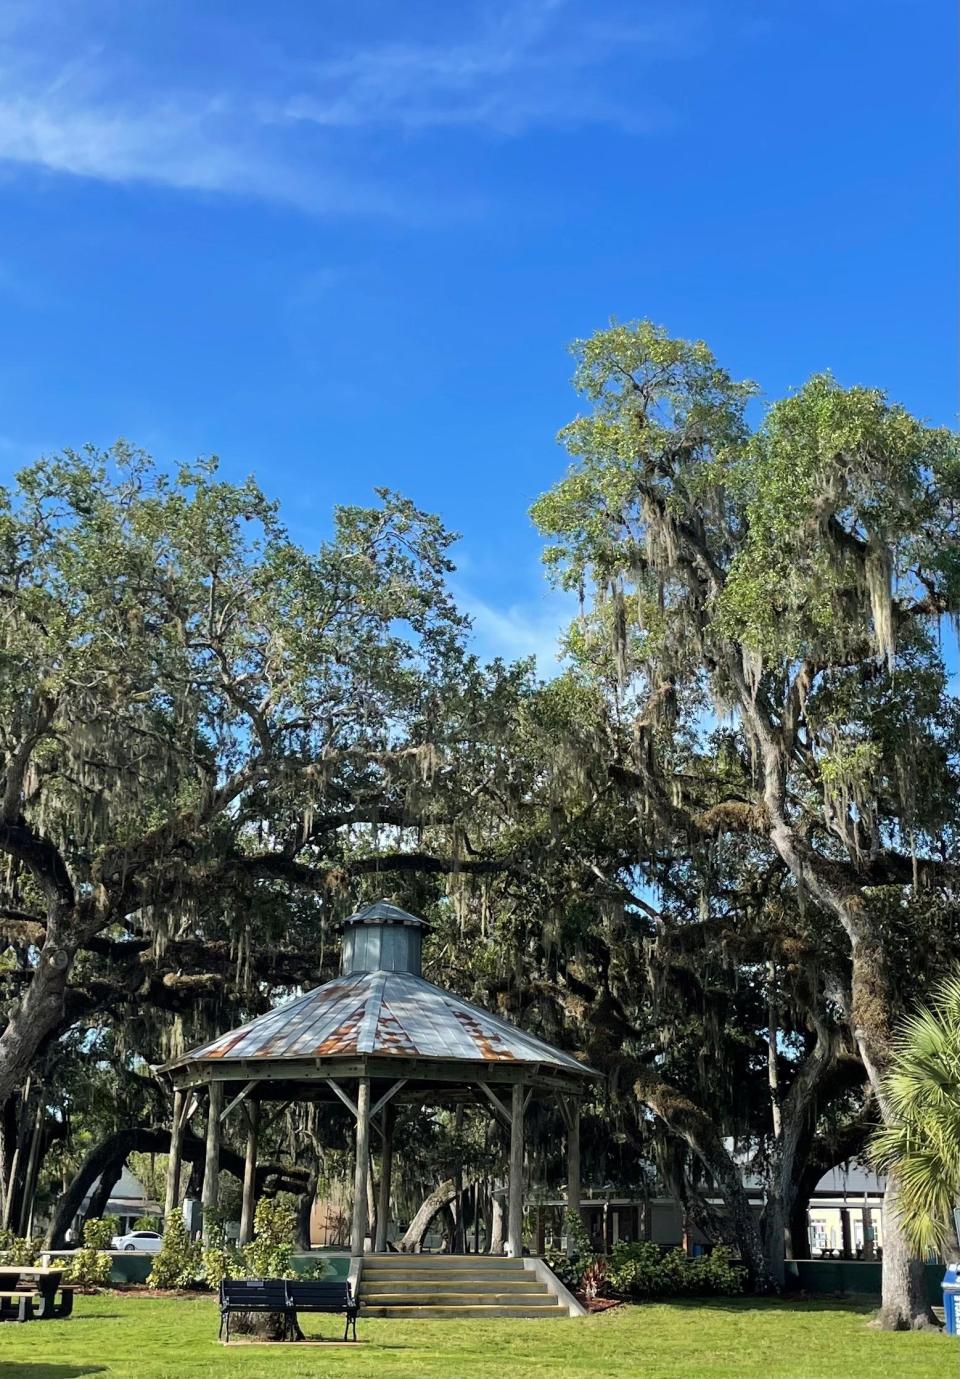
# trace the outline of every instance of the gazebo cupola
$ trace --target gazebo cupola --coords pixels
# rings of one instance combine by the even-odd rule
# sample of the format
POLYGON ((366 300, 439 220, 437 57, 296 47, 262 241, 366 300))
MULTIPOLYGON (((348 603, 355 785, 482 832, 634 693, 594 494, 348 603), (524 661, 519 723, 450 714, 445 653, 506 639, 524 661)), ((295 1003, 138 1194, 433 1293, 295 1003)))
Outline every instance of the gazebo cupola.
POLYGON ((381 899, 344 919, 340 976, 177 1058, 159 1070, 174 1086, 174 1113, 167 1191, 167 1210, 177 1203, 183 1134, 202 1088, 207 1089, 208 1111, 203 1206, 216 1204, 221 1121, 237 1106, 246 1117, 248 1132, 240 1242, 251 1238, 260 1103, 303 1100, 346 1106, 357 1123, 351 1254, 362 1256, 367 1227, 367 1187, 371 1128, 381 1141, 380 1195, 376 1213, 376 1250, 386 1249, 395 1106, 403 1102, 418 1106, 478 1101, 509 1128, 507 1253, 522 1253, 523 1130, 525 1109, 532 1096, 556 1098, 568 1135, 568 1206, 579 1209, 579 1106, 582 1095, 600 1075, 580 1061, 487 1010, 425 980, 421 974, 421 942, 427 922, 381 899))
POLYGON ((355 973, 382 971, 407 973, 417 977, 421 976, 421 943, 423 930, 429 927, 425 921, 381 899, 359 910, 344 921, 341 957, 341 972, 345 977, 355 973))

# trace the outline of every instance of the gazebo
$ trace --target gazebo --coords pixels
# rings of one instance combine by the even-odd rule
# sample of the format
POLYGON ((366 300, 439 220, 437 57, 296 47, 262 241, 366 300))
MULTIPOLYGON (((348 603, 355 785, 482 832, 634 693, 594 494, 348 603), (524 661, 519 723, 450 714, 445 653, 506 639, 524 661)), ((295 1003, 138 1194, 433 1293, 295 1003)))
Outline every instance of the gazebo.
POLYGON ((383 900, 362 908, 343 922, 341 976, 175 1059, 158 1069, 175 1088, 167 1187, 168 1208, 178 1200, 184 1130, 205 1089, 208 1107, 202 1207, 216 1205, 221 1124, 238 1107, 245 1116, 247 1132, 240 1243, 252 1238, 260 1104, 267 1102, 311 1101, 344 1104, 356 1121, 356 1152, 350 1256, 362 1257, 365 1249, 371 1127, 380 1139, 381 1167, 374 1252, 386 1250, 395 1113, 398 1104, 439 1105, 476 1100, 510 1128, 506 1254, 522 1254, 524 1114, 532 1097, 555 1098, 566 1129, 568 1207, 580 1209, 579 1121, 581 1096, 600 1075, 583 1063, 486 1010, 432 984, 421 976, 421 942, 427 922, 383 900))

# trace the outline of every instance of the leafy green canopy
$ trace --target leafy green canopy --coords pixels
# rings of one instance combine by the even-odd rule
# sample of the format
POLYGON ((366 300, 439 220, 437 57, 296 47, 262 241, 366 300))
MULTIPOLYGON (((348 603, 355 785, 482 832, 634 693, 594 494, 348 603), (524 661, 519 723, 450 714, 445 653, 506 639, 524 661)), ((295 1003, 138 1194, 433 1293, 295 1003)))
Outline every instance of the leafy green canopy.
MULTIPOLYGON (((323 902, 343 891, 354 829, 370 828, 358 869, 373 872, 384 849, 375 832, 380 818, 393 828, 423 826, 443 753, 473 742, 481 676, 463 654, 463 621, 446 590, 451 534, 407 500, 383 490, 375 507, 336 509, 331 537, 309 552, 289 537, 276 509, 251 479, 239 486, 220 481, 213 461, 164 473, 143 453, 121 444, 108 453, 69 452, 26 469, 0 497, 0 848, 9 858, 2 885, 3 927, 16 952, 15 989, 33 978, 0 1039, 0 1092, 22 1081, 38 1043, 63 1017, 64 977, 97 935, 152 935, 158 943, 223 935, 223 915, 239 968, 257 914, 265 908, 276 937, 291 918, 318 937, 323 902), (277 887, 308 897, 310 911, 269 908, 277 887)), ((407 840, 394 832, 385 851, 404 852, 407 840)))
POLYGON ((744 726, 751 752, 797 786, 806 809, 826 812, 829 841, 856 856, 889 843, 943 827, 954 817, 957 721, 939 647, 940 623, 960 608, 960 450, 954 433, 922 424, 876 389, 842 387, 827 374, 816 375, 796 393, 767 407, 757 427, 747 417, 756 386, 732 379, 703 343, 674 340, 648 321, 613 327, 575 345, 576 385, 592 407, 563 430, 560 439, 575 458, 567 476, 533 505, 533 518, 551 542, 544 557, 558 582, 580 592, 584 610, 568 634, 576 676, 602 689, 632 721, 638 744, 662 728, 657 750, 666 757, 732 711, 744 726))

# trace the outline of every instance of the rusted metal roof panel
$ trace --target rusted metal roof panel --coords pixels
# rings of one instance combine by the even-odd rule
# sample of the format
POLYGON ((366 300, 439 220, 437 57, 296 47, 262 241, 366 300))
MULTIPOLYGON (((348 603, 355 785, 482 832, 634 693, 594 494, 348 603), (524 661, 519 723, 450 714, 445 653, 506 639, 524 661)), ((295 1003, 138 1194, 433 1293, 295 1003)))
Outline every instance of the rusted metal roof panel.
POLYGON ((380 970, 338 978, 184 1055, 176 1064, 210 1060, 323 1057, 371 1054, 403 1057, 444 1058, 489 1063, 534 1064, 590 1076, 592 1072, 574 1058, 486 1010, 409 973, 380 970))

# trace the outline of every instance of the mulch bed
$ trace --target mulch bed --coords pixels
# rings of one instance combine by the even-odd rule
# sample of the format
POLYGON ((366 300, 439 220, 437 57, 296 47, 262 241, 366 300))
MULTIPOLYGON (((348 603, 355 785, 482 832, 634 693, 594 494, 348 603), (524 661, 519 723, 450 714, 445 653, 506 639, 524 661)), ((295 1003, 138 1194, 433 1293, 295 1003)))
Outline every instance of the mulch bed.
POLYGON ((622 1305, 622 1299, 603 1298, 599 1297, 589 1299, 581 1294, 577 1294, 577 1299, 586 1309, 588 1313, 597 1313, 604 1312, 622 1305))

